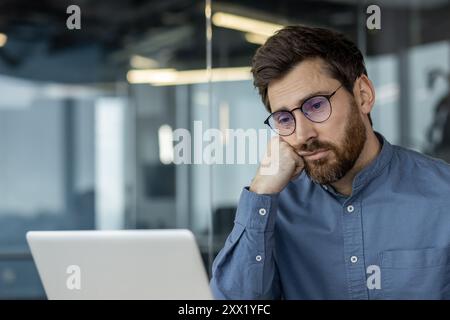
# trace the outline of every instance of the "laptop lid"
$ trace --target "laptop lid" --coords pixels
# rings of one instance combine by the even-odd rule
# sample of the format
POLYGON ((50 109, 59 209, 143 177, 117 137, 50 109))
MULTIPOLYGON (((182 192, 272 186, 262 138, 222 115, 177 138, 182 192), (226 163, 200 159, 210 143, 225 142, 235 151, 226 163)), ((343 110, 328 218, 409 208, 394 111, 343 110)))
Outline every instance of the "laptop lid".
POLYGON ((194 236, 191 231, 184 229, 166 229, 161 230, 85 231, 31 231, 27 233, 27 239, 48 299, 208 299, 212 299, 207 276, 194 236))

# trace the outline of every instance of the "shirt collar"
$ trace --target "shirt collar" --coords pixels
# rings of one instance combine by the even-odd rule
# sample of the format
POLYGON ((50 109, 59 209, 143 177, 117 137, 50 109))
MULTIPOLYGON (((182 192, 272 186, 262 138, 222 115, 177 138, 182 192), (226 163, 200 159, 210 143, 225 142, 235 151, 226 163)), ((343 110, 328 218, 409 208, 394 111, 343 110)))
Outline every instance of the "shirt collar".
MULTIPOLYGON (((360 189, 366 185, 373 179, 380 174, 383 169, 389 164, 392 158, 393 154, 393 146, 386 140, 384 136, 379 133, 375 131, 374 132, 379 141, 381 145, 381 149, 379 153, 373 161, 359 172, 355 177, 352 184, 352 195, 360 189)), ((343 196, 335 191, 331 185, 321 185, 324 189, 329 191, 338 196, 343 196)))

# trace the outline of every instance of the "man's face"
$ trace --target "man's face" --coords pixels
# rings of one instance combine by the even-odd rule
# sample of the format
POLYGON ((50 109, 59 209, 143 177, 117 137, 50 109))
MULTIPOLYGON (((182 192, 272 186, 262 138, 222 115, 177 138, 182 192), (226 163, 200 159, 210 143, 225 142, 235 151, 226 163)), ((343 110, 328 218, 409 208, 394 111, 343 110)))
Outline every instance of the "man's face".
MULTIPOLYGON (((361 118, 362 114, 358 107, 354 98, 342 86, 333 96, 330 101, 332 110, 330 117, 322 123, 315 123, 306 118, 300 110, 294 111, 296 130, 292 135, 281 137, 287 142, 303 157, 305 164, 305 171, 312 180, 321 184, 328 184, 338 181, 354 166, 364 146, 366 139, 366 128, 361 118), (319 150, 327 150, 322 153, 308 156, 308 154, 319 150)), ((268 96, 272 112, 285 109, 290 110, 299 107, 305 97, 309 97, 313 94, 321 94, 328 95, 335 91, 341 84, 336 80, 331 78, 324 69, 324 62, 319 59, 302 61, 282 78, 271 82, 268 88, 268 96)))

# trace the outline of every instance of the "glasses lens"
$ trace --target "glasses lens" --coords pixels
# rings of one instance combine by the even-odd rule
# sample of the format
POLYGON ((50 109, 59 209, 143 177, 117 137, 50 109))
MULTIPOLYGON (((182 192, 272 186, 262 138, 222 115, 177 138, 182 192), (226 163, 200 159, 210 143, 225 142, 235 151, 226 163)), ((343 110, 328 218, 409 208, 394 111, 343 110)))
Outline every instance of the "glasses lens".
POLYGON ((318 96, 319 97, 314 97, 306 101, 303 105, 302 110, 307 118, 314 122, 322 122, 328 119, 330 115, 331 111, 331 107, 329 102, 326 97, 318 96))
POLYGON ((271 117, 269 119, 269 124, 270 126, 277 134, 282 135, 290 135, 295 129, 295 120, 293 116, 290 112, 284 111, 280 111, 273 113, 271 117))

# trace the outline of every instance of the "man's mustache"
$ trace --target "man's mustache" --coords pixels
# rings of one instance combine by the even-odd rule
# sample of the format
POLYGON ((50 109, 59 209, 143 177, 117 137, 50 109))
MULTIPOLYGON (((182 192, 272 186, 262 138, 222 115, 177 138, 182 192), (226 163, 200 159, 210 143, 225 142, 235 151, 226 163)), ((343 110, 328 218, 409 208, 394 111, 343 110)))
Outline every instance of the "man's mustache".
POLYGON ((328 149, 333 150, 335 149, 334 145, 332 145, 328 143, 322 142, 318 140, 315 140, 310 143, 306 144, 304 144, 297 149, 298 152, 314 152, 318 150, 324 149, 328 149))

